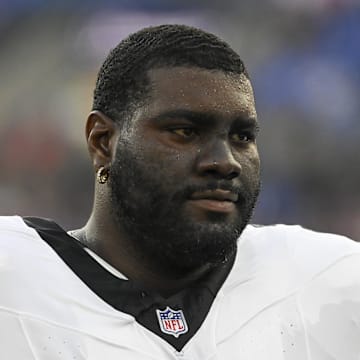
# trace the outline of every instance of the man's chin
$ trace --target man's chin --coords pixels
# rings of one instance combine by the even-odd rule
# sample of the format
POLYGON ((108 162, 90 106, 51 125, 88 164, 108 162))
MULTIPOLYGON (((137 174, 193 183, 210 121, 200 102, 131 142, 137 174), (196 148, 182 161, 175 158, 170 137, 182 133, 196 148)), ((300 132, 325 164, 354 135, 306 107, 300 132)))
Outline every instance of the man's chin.
POLYGON ((222 264, 227 263, 231 259, 236 252, 237 245, 235 241, 225 246, 207 246, 195 249, 190 252, 186 252, 180 251, 181 255, 179 254, 173 258, 173 264, 176 264, 178 268, 188 269, 192 269, 199 268, 204 266, 208 266, 213 267, 222 264))
POLYGON ((209 223, 198 223, 194 226, 184 228, 183 231, 174 238, 167 250, 168 255, 173 263, 185 268, 198 267, 206 264, 215 265, 227 262, 236 251, 237 245, 237 240, 241 233, 241 229, 222 222, 213 222, 209 223))

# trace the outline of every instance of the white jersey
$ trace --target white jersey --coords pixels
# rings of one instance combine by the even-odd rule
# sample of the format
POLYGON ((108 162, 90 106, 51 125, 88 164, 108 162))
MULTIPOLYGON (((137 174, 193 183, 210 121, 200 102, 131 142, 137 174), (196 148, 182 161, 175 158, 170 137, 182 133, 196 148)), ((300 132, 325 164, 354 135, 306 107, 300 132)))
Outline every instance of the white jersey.
POLYGON ((164 298, 117 274, 102 260, 96 259, 78 242, 53 222, 43 219, 14 217, 0 217, 0 360, 120 360, 313 360, 360 360, 360 244, 340 236, 315 232, 296 226, 281 225, 258 227, 249 225, 240 237, 235 262, 193 286, 169 298, 164 298))

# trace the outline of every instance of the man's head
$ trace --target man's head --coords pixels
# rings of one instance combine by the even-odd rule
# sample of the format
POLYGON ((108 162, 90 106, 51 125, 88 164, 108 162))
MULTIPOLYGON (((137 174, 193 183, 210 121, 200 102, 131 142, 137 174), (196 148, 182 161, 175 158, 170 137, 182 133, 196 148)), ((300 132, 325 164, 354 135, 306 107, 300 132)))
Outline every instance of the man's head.
POLYGON ((149 69, 176 66, 197 67, 210 70, 218 70, 228 73, 247 75, 243 62, 229 45, 214 35, 195 28, 182 25, 162 25, 155 27, 145 28, 131 35, 125 39, 109 53, 99 72, 94 93, 93 110, 99 110, 113 120, 122 123, 125 119, 131 118, 132 112, 146 101, 151 86, 147 73, 149 69))
POLYGON ((255 140, 257 129, 257 120, 252 88, 243 64, 238 55, 225 43, 214 36, 197 29, 181 26, 166 25, 143 30, 130 36, 111 52, 100 71, 95 91, 93 112, 88 123, 88 140, 95 168, 101 165, 110 169, 109 183, 97 187, 98 203, 107 203, 111 215, 120 228, 125 232, 139 255, 147 262, 152 262, 165 269, 171 267, 189 269, 207 264, 224 262, 235 253, 237 239, 249 220, 259 191, 259 160, 255 140))

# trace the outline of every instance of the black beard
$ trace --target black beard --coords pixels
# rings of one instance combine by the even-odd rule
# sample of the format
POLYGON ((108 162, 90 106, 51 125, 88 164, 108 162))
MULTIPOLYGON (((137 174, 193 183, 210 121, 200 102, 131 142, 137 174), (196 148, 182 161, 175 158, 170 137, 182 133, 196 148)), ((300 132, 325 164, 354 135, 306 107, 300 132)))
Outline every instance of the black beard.
POLYGON ((215 265, 226 262, 235 255, 237 247, 237 240, 252 216, 253 209, 260 189, 259 178, 254 176, 246 187, 235 188, 226 181, 211 181, 202 186, 186 183, 188 178, 180 179, 163 173, 159 165, 142 160, 138 160, 127 146, 118 145, 115 160, 111 167, 109 182, 111 189, 111 198, 112 208, 115 220, 127 235, 131 245, 142 261, 159 270, 186 272, 206 264, 215 265), (220 214, 212 214, 208 221, 200 222, 192 220, 190 216, 186 217, 183 210, 189 195, 195 191, 201 191, 222 188, 238 192, 240 200, 237 204, 239 216, 231 222, 225 221, 225 217, 220 214))

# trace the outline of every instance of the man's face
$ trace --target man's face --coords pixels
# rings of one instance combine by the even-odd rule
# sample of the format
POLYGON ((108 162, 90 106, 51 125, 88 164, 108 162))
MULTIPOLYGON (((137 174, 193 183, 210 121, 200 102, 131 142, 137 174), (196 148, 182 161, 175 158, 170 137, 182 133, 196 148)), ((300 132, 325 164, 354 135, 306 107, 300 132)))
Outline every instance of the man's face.
POLYGON ((117 221, 126 232, 139 255, 165 268, 170 267, 187 269, 201 266, 208 263, 223 263, 235 253, 237 239, 250 219, 259 190, 259 158, 255 141, 257 129, 256 112, 251 84, 245 76, 232 75, 197 68, 173 67, 149 70, 150 85, 149 101, 135 113, 130 125, 121 131, 111 170, 110 181, 112 196, 112 207, 117 221))

